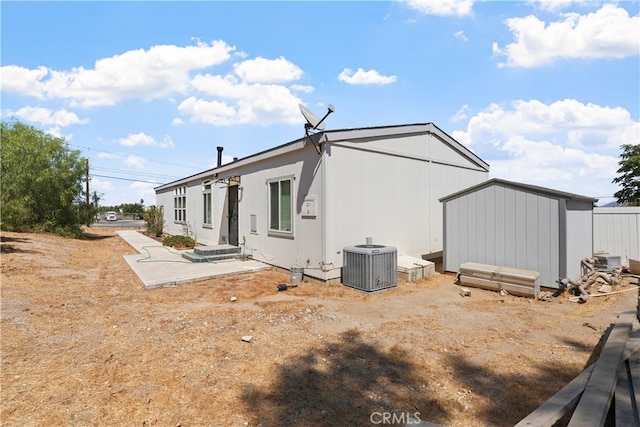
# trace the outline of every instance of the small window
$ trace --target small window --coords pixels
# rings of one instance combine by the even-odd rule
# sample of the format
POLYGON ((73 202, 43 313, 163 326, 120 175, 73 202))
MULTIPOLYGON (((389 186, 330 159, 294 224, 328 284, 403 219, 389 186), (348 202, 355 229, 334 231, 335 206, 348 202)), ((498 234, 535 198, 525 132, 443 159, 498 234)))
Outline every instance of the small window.
POLYGON ((268 182, 269 190, 269 231, 280 232, 291 234, 293 220, 292 215, 293 209, 292 186, 293 178, 281 179, 268 182))
POLYGON ((257 215, 255 214, 251 214, 250 217, 250 232, 253 233, 257 233, 257 215))
POLYGON ((205 182, 203 185, 203 225, 208 226, 212 226, 212 186, 210 182, 205 182))
POLYGON ((186 222, 186 186, 179 187, 174 190, 174 222, 186 222))

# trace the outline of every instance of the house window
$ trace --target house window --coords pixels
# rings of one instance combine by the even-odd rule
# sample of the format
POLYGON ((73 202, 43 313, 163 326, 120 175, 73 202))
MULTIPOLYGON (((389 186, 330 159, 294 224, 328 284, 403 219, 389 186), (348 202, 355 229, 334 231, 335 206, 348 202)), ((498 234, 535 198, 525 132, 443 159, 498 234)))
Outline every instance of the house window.
POLYGON ((250 217, 250 232, 253 233, 257 233, 257 215, 255 214, 251 214, 250 217))
POLYGON ((292 233, 292 214, 293 210, 292 187, 293 177, 275 180, 268 182, 269 190, 269 231, 275 232, 292 233))
POLYGON ((203 225, 210 227, 212 226, 212 186, 210 182, 205 182, 203 185, 203 225))
POLYGON ((174 222, 186 222, 186 186, 179 187, 174 190, 174 222))

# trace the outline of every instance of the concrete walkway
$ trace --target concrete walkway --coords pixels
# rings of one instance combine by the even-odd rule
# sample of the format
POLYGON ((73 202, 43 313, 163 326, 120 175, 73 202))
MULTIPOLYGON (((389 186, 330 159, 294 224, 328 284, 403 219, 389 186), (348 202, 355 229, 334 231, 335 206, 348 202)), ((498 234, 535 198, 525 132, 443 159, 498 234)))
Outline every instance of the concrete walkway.
POLYGON ((115 233, 140 253, 135 255, 123 255, 125 260, 147 289, 168 286, 174 286, 180 284, 239 274, 251 273, 271 269, 269 265, 253 260, 243 261, 235 260, 226 260, 214 262, 193 263, 181 257, 182 251, 167 247, 137 231, 131 230, 122 230, 115 233))

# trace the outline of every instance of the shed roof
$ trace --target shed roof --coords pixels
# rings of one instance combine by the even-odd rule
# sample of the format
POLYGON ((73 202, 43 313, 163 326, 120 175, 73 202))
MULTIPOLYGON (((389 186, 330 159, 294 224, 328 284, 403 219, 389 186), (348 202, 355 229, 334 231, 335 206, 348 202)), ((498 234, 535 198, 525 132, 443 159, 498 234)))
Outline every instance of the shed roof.
MULTIPOLYGON (((489 171, 489 165, 476 155, 432 123, 424 123, 356 128, 323 131, 322 133, 327 142, 332 142, 380 137, 385 136, 406 135, 426 133, 431 133, 436 135, 461 155, 469 160, 480 168, 489 171)), ((160 191, 198 179, 204 178, 213 174, 223 174, 236 168, 303 148, 312 144, 305 136, 292 141, 248 156, 229 163, 188 176, 156 187, 155 192, 160 191)))
POLYGON ((570 200, 590 202, 594 203, 598 201, 596 198, 570 193, 548 188, 501 179, 495 178, 483 182, 438 199, 443 202, 480 190, 480 189, 492 186, 497 185, 528 191, 545 194, 554 197, 570 200))

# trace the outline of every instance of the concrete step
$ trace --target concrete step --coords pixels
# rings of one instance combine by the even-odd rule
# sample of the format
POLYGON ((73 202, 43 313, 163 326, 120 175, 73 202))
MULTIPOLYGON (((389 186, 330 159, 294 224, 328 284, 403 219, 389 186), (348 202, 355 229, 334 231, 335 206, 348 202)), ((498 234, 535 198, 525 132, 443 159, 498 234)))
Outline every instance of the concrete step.
POLYGON ((214 262, 224 260, 235 259, 239 257, 239 253, 231 253, 211 255, 203 255, 196 253, 193 251, 186 251, 181 254, 182 258, 183 258, 195 263, 214 262))
POLYGON ((193 252, 197 255, 208 257, 209 256, 214 256, 232 254, 236 255, 240 254, 241 248, 237 246, 230 245, 219 245, 201 246, 194 248, 193 252))

